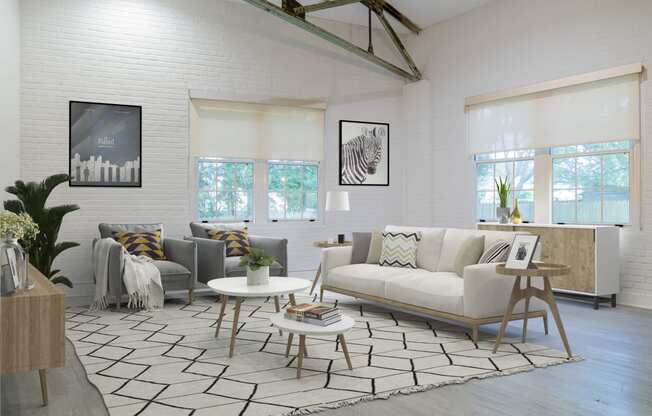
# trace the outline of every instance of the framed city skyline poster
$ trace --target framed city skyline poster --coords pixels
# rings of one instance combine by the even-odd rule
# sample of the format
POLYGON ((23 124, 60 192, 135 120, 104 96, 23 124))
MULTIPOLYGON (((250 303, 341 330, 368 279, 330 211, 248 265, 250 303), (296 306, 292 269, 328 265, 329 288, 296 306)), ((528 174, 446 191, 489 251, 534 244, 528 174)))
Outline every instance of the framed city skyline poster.
POLYGON ((339 169, 340 174, 339 185, 362 186, 389 186, 389 123, 340 120, 339 129, 339 146, 340 150, 339 169))
POLYGON ((142 187, 141 159, 142 145, 142 106, 74 101, 70 101, 69 106, 69 186, 104 187, 142 187))

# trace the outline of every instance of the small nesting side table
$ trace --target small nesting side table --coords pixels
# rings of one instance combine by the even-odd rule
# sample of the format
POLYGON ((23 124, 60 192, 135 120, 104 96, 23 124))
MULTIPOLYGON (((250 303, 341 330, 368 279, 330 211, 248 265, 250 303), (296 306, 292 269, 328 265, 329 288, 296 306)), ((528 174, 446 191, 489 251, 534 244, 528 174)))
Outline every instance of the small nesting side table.
MULTIPOLYGON (((339 247, 352 246, 352 241, 346 241, 342 243, 323 241, 316 241, 312 244, 316 247, 321 248, 339 247)), ((310 291, 310 295, 312 295, 321 275, 321 264, 320 262, 310 291)))
POLYGON ((549 278, 555 276, 567 275, 570 271, 570 267, 566 265, 547 263, 533 262, 530 268, 526 269, 517 269, 507 268, 504 263, 496 265, 496 273, 509 277, 515 277, 515 280, 510 299, 504 316, 502 322, 500 330, 494 346, 493 352, 496 353, 504 335, 515 306, 520 300, 525 300, 524 318, 523 327, 522 342, 525 342, 527 330, 529 301, 531 297, 535 297, 547 303, 549 307, 554 319, 564 345, 568 358, 572 357, 571 350, 556 303, 552 290, 549 278), (534 276, 543 278, 544 284, 544 290, 531 286, 531 280, 534 276), (522 277, 526 277, 526 289, 521 289, 521 281, 522 277))

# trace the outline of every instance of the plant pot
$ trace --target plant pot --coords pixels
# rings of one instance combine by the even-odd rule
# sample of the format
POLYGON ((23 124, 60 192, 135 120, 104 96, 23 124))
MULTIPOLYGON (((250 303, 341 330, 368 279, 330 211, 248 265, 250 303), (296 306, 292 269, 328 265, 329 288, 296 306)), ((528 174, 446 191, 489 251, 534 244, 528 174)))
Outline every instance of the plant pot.
POLYGON ((254 271, 248 267, 246 268, 247 272, 247 285, 265 285, 269 283, 269 266, 265 266, 258 269, 254 271))
POLYGON ((505 224, 509 223, 510 211, 511 210, 507 207, 500 207, 496 208, 496 214, 500 224, 505 224))

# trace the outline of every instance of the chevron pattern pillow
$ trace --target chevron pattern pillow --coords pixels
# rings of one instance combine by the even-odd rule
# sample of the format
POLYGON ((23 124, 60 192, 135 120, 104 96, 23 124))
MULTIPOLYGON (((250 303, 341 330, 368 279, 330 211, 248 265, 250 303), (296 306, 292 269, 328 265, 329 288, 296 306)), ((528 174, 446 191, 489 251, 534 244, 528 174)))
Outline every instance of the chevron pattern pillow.
POLYGON ((506 262, 511 244, 511 242, 504 240, 496 240, 491 246, 487 248, 478 261, 478 264, 487 263, 495 263, 506 262))
POLYGON ((416 269, 417 245, 423 236, 421 232, 404 233, 402 232, 383 232, 383 239, 382 250, 379 265, 384 266, 412 268, 416 269))
POLYGON ((113 233, 113 238, 125 248, 129 254, 139 256, 144 256, 152 258, 154 260, 166 260, 161 243, 161 230, 156 231, 140 232, 117 232, 113 233))
POLYGON ((249 254, 251 245, 248 236, 248 231, 246 228, 241 230, 229 230, 213 229, 207 232, 212 240, 225 241, 226 257, 237 257, 249 254))

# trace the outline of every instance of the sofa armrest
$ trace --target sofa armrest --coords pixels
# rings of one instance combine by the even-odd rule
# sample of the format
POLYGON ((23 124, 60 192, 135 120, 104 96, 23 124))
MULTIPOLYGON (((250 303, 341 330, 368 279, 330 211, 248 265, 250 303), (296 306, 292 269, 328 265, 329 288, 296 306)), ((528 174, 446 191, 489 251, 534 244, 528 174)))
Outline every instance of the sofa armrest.
POLYGON ((288 276, 288 263, 287 248, 288 240, 283 238, 276 238, 250 235, 249 240, 252 247, 263 249, 266 254, 272 256, 284 268, 280 276, 288 276))
POLYGON ((191 272, 191 276, 188 288, 190 289, 194 288, 197 281, 197 244, 193 241, 170 238, 165 238, 163 242, 164 255, 171 261, 179 264, 183 266, 191 272))
POLYGON ((351 264, 352 248, 351 246, 346 246, 344 247, 334 247, 322 249, 321 254, 321 263, 320 263, 322 279, 323 284, 328 284, 328 274, 330 270, 337 267, 351 264))
POLYGON ((185 237, 185 240, 196 243, 197 249, 197 280, 205 284, 212 279, 222 278, 226 276, 225 267, 226 250, 224 241, 215 240, 197 237, 185 237))
MULTIPOLYGON (((505 313, 516 277, 503 275, 496 273, 496 263, 485 263, 466 266, 463 273, 464 285, 464 315, 473 319, 501 316, 505 313)), ((543 303, 537 299, 532 299, 530 306, 531 311, 544 309, 543 303)), ((532 278, 532 286, 543 289, 543 280, 539 278, 532 278)), ((524 309, 524 302, 520 302, 515 308, 514 313, 521 313, 524 309)), ((521 285, 525 288, 525 279, 522 279, 521 285)))

